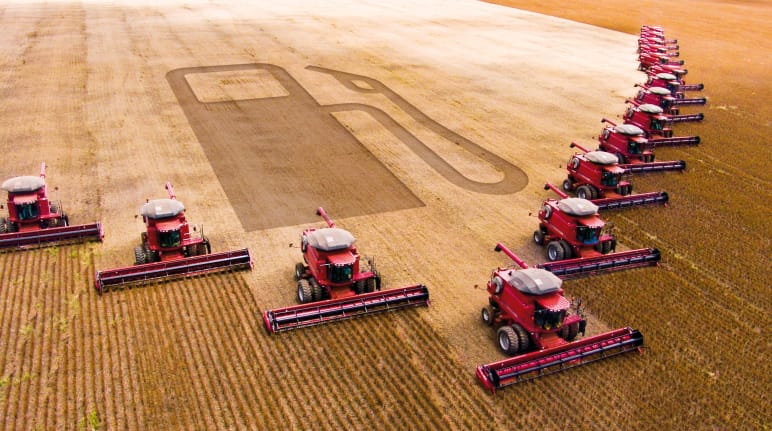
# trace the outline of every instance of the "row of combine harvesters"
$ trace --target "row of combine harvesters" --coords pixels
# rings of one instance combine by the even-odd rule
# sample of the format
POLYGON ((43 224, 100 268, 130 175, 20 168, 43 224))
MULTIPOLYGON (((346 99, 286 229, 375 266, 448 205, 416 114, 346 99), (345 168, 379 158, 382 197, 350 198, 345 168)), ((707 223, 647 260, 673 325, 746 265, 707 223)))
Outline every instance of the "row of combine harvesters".
POLYGON ((546 199, 538 214, 539 226, 533 235, 534 243, 546 247, 547 262, 531 268, 501 243, 494 248, 508 255, 519 266, 495 269, 488 284, 489 304, 480 311, 483 323, 497 329, 496 336, 500 349, 512 358, 478 366, 476 375, 484 387, 494 392, 502 387, 643 348, 643 336, 640 331, 627 327, 580 339, 577 334, 584 333, 586 324, 579 301, 573 303, 564 296, 562 280, 620 270, 658 265, 660 254, 658 250, 650 248, 617 252, 615 235, 604 231, 606 225, 599 213, 608 210, 650 204, 667 204, 667 192, 632 193, 632 185, 627 178, 632 174, 685 170, 685 161, 654 161, 654 148, 660 146, 695 145, 701 141, 698 136, 673 137, 672 124, 703 120, 703 114, 680 115, 679 106, 705 105, 706 98, 685 98, 684 91, 703 90, 703 85, 688 85, 683 82, 683 61, 674 59, 678 54, 677 41, 666 39, 661 28, 643 26, 638 43, 640 69, 648 75, 646 84, 636 84, 640 89, 635 98, 625 101, 629 104, 619 124, 604 118, 597 152, 575 143, 569 145, 582 151, 571 156, 567 164, 567 176, 560 189, 548 183, 544 187, 555 192, 560 199, 546 199), (572 191, 577 197, 568 197, 572 191))
MULTIPOLYGON (((133 284, 232 269, 252 268, 252 261, 248 249, 216 253, 212 253, 209 241, 202 233, 194 235, 185 217, 185 206, 176 198, 171 184, 166 182, 169 198, 149 200, 143 205, 140 211, 147 229, 141 233, 141 244, 134 249, 135 264, 131 266, 95 272, 95 287, 98 293, 133 284)), ((17 176, 4 181, 1 186, 8 194, 7 203, 8 217, 0 217, 0 249, 21 249, 88 241, 103 241, 104 229, 100 222, 82 225, 69 225, 69 217, 58 205, 49 199, 46 183, 46 165, 43 161, 39 176, 17 176)))
MULTIPOLYGON (((654 161, 654 146, 699 144, 699 137, 674 137, 670 125, 680 122, 702 120, 703 115, 680 115, 678 107, 705 104, 705 99, 686 99, 683 91, 701 90, 703 85, 691 86, 684 84, 682 62, 672 59, 678 55, 676 41, 666 40, 660 28, 642 27, 638 50, 641 67, 650 76, 627 108, 620 125, 604 118, 597 151, 590 151, 576 142, 570 145, 583 151, 570 157, 562 190, 548 183, 544 188, 553 190, 560 199, 547 198, 538 213, 539 225, 533 236, 535 244, 545 246, 548 261, 531 268, 500 242, 494 249, 505 253, 519 266, 494 269, 487 287, 490 303, 481 310, 482 322, 496 329, 499 348, 511 358, 477 367, 477 375, 483 386, 494 392, 501 387, 641 348, 643 334, 629 327, 577 340, 587 327, 579 302, 573 303, 563 295, 562 280, 606 272, 657 265, 660 259, 659 250, 648 248, 616 252, 616 239, 598 212, 640 205, 668 203, 667 192, 632 194, 631 174, 685 170, 685 161, 654 161)), ((429 290, 422 284, 381 290, 381 277, 373 259, 359 255, 353 234, 336 226, 321 206, 317 211, 328 227, 304 229, 299 240, 303 261, 296 264, 294 272, 298 305, 264 311, 263 322, 269 334, 387 311, 429 305, 429 290)), ((176 197, 171 184, 166 182, 168 198, 149 200, 139 209, 146 227, 134 252, 134 265, 95 272, 95 288, 99 294, 134 284, 219 271, 253 268, 249 249, 213 253, 208 239, 185 219, 185 207, 176 197)), ((77 241, 102 240, 104 235, 101 224, 70 226, 68 216, 47 198, 44 163, 39 177, 27 176, 11 178, 1 185, 8 193, 8 218, 0 218, 0 248, 22 248, 77 241)))

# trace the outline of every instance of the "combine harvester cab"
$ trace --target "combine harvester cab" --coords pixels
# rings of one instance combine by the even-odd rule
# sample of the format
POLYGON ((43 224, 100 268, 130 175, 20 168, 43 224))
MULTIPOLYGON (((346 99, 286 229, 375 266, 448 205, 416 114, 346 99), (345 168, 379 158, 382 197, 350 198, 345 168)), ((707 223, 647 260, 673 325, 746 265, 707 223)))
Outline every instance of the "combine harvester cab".
POLYGON ((563 294, 561 278, 546 270, 538 268, 530 268, 502 244, 498 244, 494 250, 503 251, 522 268, 499 268, 493 272, 487 285, 489 304, 481 310, 481 318, 485 325, 495 328, 498 345, 502 352, 513 357, 477 367, 476 376, 483 386, 494 393, 500 388, 628 352, 641 351, 644 336, 638 331, 630 328, 622 328, 586 338, 575 339, 580 333, 584 335, 586 323, 579 304, 572 304, 563 294))
POLYGON ((573 142, 570 147, 576 147, 584 151, 584 154, 576 153, 569 160, 566 166, 567 172, 567 177, 562 184, 562 191, 556 189, 549 184, 544 187, 554 190, 561 198, 569 197, 563 192, 575 192, 578 198, 589 200, 597 206, 599 211, 649 204, 667 204, 669 198, 666 192, 654 192, 638 194, 632 194, 633 186, 629 180, 630 172, 619 165, 615 155, 601 151, 589 151, 573 142))
POLYGON ((598 206, 589 200, 578 198, 570 198, 549 183, 544 189, 551 189, 564 198, 560 199, 549 199, 545 200, 538 214, 539 226, 532 236, 537 245, 546 246, 546 255, 549 262, 540 266, 562 276, 575 277, 585 273, 600 273, 640 267, 658 265, 660 254, 656 249, 646 248, 616 253, 616 239, 614 235, 606 231, 606 224, 598 214, 598 206))
MULTIPOLYGON (((634 99, 628 99, 627 102, 635 106, 639 106, 643 104, 651 104, 662 108, 663 113, 671 116, 671 123, 680 121, 672 121, 673 118, 680 119, 680 106, 701 106, 706 104, 708 100, 704 97, 696 98, 675 98, 667 88, 661 87, 649 87, 645 85, 636 84, 634 85, 641 88, 636 95, 634 99)), ((700 114, 704 119, 704 115, 700 114)))
POLYGON ((97 222, 91 224, 70 226, 68 215, 62 210, 60 205, 53 204, 48 198, 45 177, 46 166, 43 161, 39 176, 21 176, 8 179, 2 183, 2 189, 8 193, 7 201, 8 217, 0 217, 0 249, 47 246, 57 244, 79 242, 91 240, 102 241, 104 234, 102 224, 97 222))
POLYGON ((140 210, 147 231, 141 233, 141 244, 134 249, 135 266, 107 270, 97 271, 95 278, 95 289, 100 293, 128 285, 144 283, 150 281, 189 276, 219 271, 253 268, 253 263, 248 249, 215 253, 211 253, 211 245, 202 232, 198 237, 192 234, 184 213, 185 209, 184 204, 176 199, 171 183, 167 182, 166 187, 170 198, 149 200, 140 210))
POLYGON ((405 308, 429 305, 429 292, 425 285, 418 284, 405 287, 385 290, 380 289, 380 277, 371 258, 365 266, 354 244, 355 238, 350 232, 336 227, 334 222, 328 217, 323 208, 318 208, 317 212, 328 224, 327 228, 318 229, 312 228, 304 230, 301 236, 301 246, 304 262, 296 264, 294 275, 297 282, 297 297, 299 305, 265 311, 263 317, 266 330, 270 333, 286 331, 371 314, 405 308))
MULTIPOLYGON (((673 123, 672 119, 677 116, 665 115, 663 109, 658 106, 651 104, 643 104, 639 105, 631 104, 626 110, 622 117, 624 123, 635 125, 644 131, 644 136, 656 147, 668 147, 690 145, 698 145, 701 141, 700 136, 673 136, 673 131, 671 127, 667 127, 673 123)), ((612 125, 617 125, 608 119, 604 119, 605 122, 612 125)))

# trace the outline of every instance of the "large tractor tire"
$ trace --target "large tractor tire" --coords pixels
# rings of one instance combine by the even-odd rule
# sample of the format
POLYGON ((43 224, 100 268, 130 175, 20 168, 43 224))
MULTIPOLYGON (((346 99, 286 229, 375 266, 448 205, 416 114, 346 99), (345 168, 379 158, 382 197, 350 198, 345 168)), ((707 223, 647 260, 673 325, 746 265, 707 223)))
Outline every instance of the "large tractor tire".
POLYGON ((379 275, 374 277, 366 280, 365 285, 365 293, 369 293, 374 292, 377 290, 380 290, 380 279, 379 275))
POLYGON ((499 347, 502 351, 508 355, 515 355, 519 350, 519 338, 517 334, 513 328, 509 326, 502 326, 497 332, 497 339, 499 347))
POLYGON ((562 248, 564 253, 563 256, 564 259, 569 259, 573 257, 573 249, 570 244, 566 241, 564 240, 560 240, 559 243, 562 248))
POLYGON ((358 295, 364 293, 366 288, 366 280, 358 280, 353 284, 354 293, 358 295))
POLYGON ((3 234, 8 232, 8 222, 6 218, 4 217, 0 217, 0 234, 3 234))
POLYGON ((309 303, 313 301, 313 297, 311 285, 308 280, 304 279, 299 279, 297 285, 297 299, 301 304, 305 303, 309 303))
POLYGON ((319 301, 326 298, 323 298, 324 292, 322 288, 319 284, 315 279, 312 278, 308 281, 310 281, 311 289, 311 295, 312 299, 314 302, 319 301))
POLYGON ((522 353, 527 352, 530 348, 530 337, 528 333, 521 325, 517 324, 513 324, 512 327, 518 336, 519 342, 519 352, 522 353))
POLYGON ((578 198, 590 200, 594 199, 595 194, 594 190, 591 186, 587 185, 582 185, 577 188, 576 193, 578 198))
POLYGON ((569 192, 573 191, 574 187, 574 184, 570 177, 564 180, 562 184, 562 188, 565 192, 569 192))
POLYGON ((549 261, 558 261, 564 259, 565 252, 563 247, 559 241, 551 241, 547 246, 547 257, 549 261))
POLYGON ((576 322, 569 325, 566 325, 561 328, 559 332, 559 336, 565 340, 569 342, 573 341, 577 336, 579 332, 579 324, 580 323, 576 322))
POLYGON ((139 246, 138 246, 134 248, 135 261, 135 265, 141 265, 149 262, 147 260, 147 255, 146 255, 143 247, 139 246))

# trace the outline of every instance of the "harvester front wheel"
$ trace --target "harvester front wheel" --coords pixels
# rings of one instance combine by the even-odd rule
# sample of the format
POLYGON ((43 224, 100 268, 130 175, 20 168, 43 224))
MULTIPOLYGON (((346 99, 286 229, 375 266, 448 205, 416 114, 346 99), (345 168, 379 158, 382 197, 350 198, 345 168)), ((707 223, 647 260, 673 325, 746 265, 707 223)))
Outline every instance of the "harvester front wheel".
POLYGON ((297 298, 300 303, 308 303, 312 302, 313 298, 312 289, 310 284, 308 280, 304 279, 299 279, 297 285, 297 298))
POLYGON ((301 262, 299 262, 295 264, 294 277, 296 281, 301 279, 305 273, 305 265, 301 262))
POLYGON ((573 250, 571 246, 568 242, 564 240, 560 240, 559 243, 562 248, 564 253, 563 256, 564 259, 569 259, 573 257, 573 250))
POLYGON ((134 248, 135 261, 135 265, 141 265, 147 263, 147 257, 143 248, 143 247, 139 246, 134 248))
POLYGON ((565 252, 561 244, 557 241, 553 241, 548 244, 547 249, 547 257, 549 261, 558 261, 563 259, 565 252))
POLYGON ((513 324, 512 327, 518 336, 519 342, 519 352, 527 352, 530 348, 530 338, 528 333, 521 325, 517 324, 513 324))
POLYGON ((3 234, 8 232, 8 223, 6 218, 4 217, 0 217, 0 234, 3 234))
POLYGON ((497 337, 499 346, 502 351, 508 355, 512 355, 516 354, 519 350, 519 339, 517 334, 513 328, 509 326, 502 326, 497 332, 497 337))
POLYGON ((579 330, 579 324, 580 323, 576 322, 571 324, 563 326, 559 332, 559 336, 569 342, 574 340, 578 334, 579 330))

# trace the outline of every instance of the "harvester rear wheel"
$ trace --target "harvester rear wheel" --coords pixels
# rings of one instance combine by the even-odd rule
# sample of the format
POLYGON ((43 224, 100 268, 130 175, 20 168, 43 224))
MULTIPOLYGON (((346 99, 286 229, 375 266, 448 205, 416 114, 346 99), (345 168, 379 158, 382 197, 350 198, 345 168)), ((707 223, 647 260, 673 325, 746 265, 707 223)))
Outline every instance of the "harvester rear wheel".
POLYGON ((135 261, 135 265, 141 265, 147 263, 147 257, 144 250, 142 246, 138 246, 134 248, 135 261))
POLYGON ((495 319, 495 313, 493 307, 490 305, 487 306, 482 308, 481 313, 481 320, 488 326, 493 326, 495 319))
POLYGON ((513 324, 512 327, 518 336, 519 342, 519 352, 527 352, 530 348, 530 338, 528 333, 521 325, 517 324, 513 324))
POLYGON ((296 281, 302 279, 305 272, 305 265, 301 262, 299 262, 295 264, 294 277, 296 281))
POLYGON ((553 241, 548 244, 547 249, 547 257, 549 261, 558 261, 563 259, 565 253, 563 248, 561 244, 557 241, 553 241))
POLYGON ((512 355, 516 354, 519 350, 519 339, 517 334, 513 328, 509 326, 503 326, 497 330, 497 338, 499 346, 502 351, 508 355, 512 355))
POLYGON ((544 245, 544 233, 540 230, 536 230, 533 235, 533 239, 536 244, 542 246, 544 245))
POLYGON ((300 279, 297 284, 297 298, 300 303, 307 303, 312 302, 313 297, 312 294, 311 285, 308 280, 304 279, 300 279))
POLYGON ((568 178, 564 180, 562 184, 562 187, 564 191, 569 192, 573 190, 574 186, 573 181, 569 178, 568 178))

